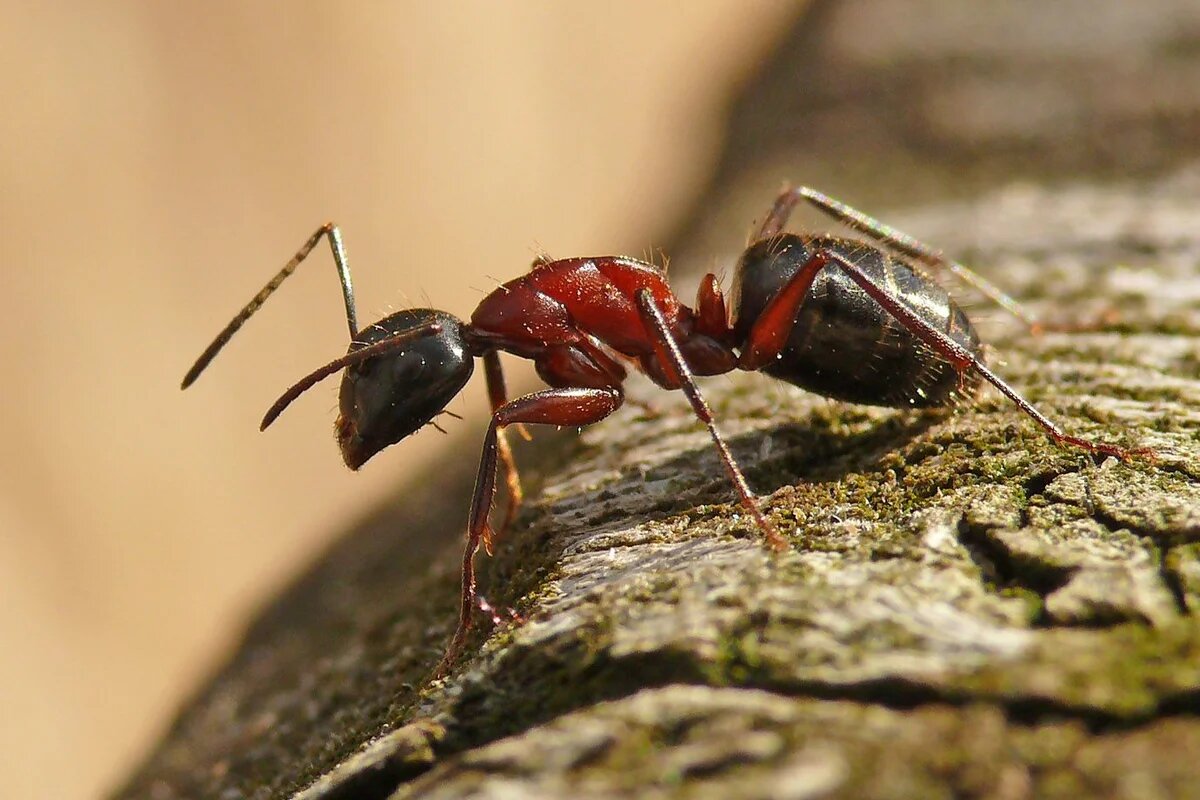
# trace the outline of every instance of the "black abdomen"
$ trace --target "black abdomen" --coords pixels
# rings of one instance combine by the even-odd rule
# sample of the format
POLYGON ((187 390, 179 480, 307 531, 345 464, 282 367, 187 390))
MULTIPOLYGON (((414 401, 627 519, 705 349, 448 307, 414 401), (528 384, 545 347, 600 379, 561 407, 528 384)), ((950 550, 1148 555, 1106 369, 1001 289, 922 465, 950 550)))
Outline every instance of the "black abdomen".
MULTIPOLYGON (((960 378, 953 367, 901 324, 835 265, 828 265, 817 276, 796 316, 795 325, 780 358, 762 370, 768 374, 818 394, 857 403, 901 407, 929 407, 950 404, 960 393, 960 378)), ((742 342, 767 303, 818 249, 831 250, 859 266, 867 275, 936 328, 978 356, 981 344, 970 322, 942 287, 905 263, 859 241, 832 237, 807 237, 785 234, 755 243, 745 252, 738 266, 734 285, 735 331, 742 342)), ((977 380, 969 373, 962 388, 971 390, 977 380)))

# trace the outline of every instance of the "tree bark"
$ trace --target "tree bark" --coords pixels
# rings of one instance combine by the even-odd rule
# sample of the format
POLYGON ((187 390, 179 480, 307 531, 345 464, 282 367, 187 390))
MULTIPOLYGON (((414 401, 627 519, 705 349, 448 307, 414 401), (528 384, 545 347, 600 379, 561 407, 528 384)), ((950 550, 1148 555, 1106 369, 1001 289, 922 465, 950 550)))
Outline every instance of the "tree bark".
MULTIPOLYGON (((478 630, 461 665, 443 681, 429 678, 454 621, 455 552, 433 559, 428 541, 461 530, 473 463, 406 491, 396 506, 346 539, 254 626, 236 658, 195 701, 120 797, 386 798, 527 797, 1184 797, 1200 786, 1200 490, 1200 176, 1164 134, 1121 180, 1078 168, 1052 124, 1018 137, 1026 175, 1054 174, 1057 187, 1022 184, 961 199, 978 178, 953 179, 953 156, 935 166, 947 185, 941 200, 879 216, 969 261, 1049 319, 1087 319, 1115 309, 1117 321, 1095 330, 1030 336, 1001 315, 982 313, 994 368, 1069 432, 1156 452, 1157 460, 1101 461, 1053 443, 993 390, 951 413, 907 412, 834 403, 752 373, 709 380, 702 387, 736 456, 792 550, 772 556, 733 497, 710 442, 682 399, 635 381, 630 394, 658 406, 656 415, 629 404, 612 419, 535 454, 541 472, 517 525, 492 559, 481 559, 481 587, 494 607, 514 609, 521 618, 478 630)), ((732 264, 745 226, 765 213, 779 181, 814 154, 753 133, 779 129, 751 119, 790 81, 841 66, 838 80, 869 86, 908 73, 909 102, 916 105, 931 65, 855 66, 843 5, 822 3, 739 107, 725 164, 680 246, 699 265, 732 264), (726 245, 698 256, 717 228, 726 245)), ((870 110, 847 109, 813 90, 790 114, 830 154, 872 130, 871 162, 895 166, 881 181, 894 187, 914 171, 915 134, 886 138, 870 110)), ((991 76, 987 95, 1038 57, 1014 48, 970 59, 947 44, 922 57, 991 76)), ((1195 125, 1197 103, 1181 114, 1143 115, 1143 131, 1195 125)), ((1093 121, 1118 119, 1124 136, 1137 127, 1128 107, 1096 102, 1093 121)), ((983 148, 977 174, 992 174, 1010 156, 983 148)), ((1121 59, 1161 45, 1158 39, 1115 51, 1121 59)), ((1169 73, 1187 72, 1198 62, 1192 49, 1169 73)), ((1063 77, 1048 86, 1070 87, 1073 61, 1063 77)))

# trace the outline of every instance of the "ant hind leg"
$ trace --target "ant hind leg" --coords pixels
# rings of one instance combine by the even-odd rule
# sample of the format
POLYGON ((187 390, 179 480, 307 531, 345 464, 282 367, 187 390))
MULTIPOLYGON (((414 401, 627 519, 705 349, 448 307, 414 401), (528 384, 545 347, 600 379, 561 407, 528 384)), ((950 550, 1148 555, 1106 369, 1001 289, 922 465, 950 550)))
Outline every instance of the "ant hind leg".
POLYGON ((775 235, 783 228, 795 206, 802 199, 828 216, 888 247, 896 253, 912 259, 932 269, 949 272, 1021 321, 1035 334, 1059 327, 1043 324, 1034 313, 990 281, 964 265, 947 257, 939 250, 885 223, 816 190, 802 186, 783 190, 778 197, 763 227, 763 235, 775 235))
POLYGON ((1066 433, 1005 381, 989 369, 979 357, 927 322, 910 308, 876 283, 854 263, 838 253, 826 250, 821 253, 829 263, 837 265, 868 294, 904 326, 953 366, 961 374, 973 370, 1013 402, 1022 411, 1036 422, 1057 444, 1077 447, 1098 455, 1111 456, 1127 461, 1137 457, 1154 460, 1155 456, 1153 450, 1142 448, 1131 449, 1094 441, 1066 433))

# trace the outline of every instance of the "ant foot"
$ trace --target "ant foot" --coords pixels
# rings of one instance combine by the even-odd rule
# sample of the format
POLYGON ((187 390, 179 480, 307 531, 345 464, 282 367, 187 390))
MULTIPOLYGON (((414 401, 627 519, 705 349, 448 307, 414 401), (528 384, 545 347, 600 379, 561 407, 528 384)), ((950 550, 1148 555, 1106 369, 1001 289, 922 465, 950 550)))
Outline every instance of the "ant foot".
MULTIPOLYGON (((442 658, 434 669, 433 678, 438 679, 446 677, 457 662, 462 653, 472 626, 469 619, 460 622, 442 658)), ((490 604, 484 596, 476 594, 474 606, 488 617, 494 627, 510 623, 522 624, 526 621, 524 617, 512 608, 498 609, 490 604)))
POLYGON ((1086 450, 1095 455, 1108 456, 1114 457, 1126 463, 1139 460, 1143 460, 1152 463, 1157 463, 1158 457, 1154 450, 1149 448, 1125 448, 1114 445, 1096 442, 1076 436, 1064 435, 1057 439, 1059 444, 1064 444, 1077 447, 1086 450))
POLYGON ((462 620, 459 624, 446 650, 434 670, 432 678, 436 680, 445 678, 457 662, 464 646, 471 626, 469 620, 462 620))

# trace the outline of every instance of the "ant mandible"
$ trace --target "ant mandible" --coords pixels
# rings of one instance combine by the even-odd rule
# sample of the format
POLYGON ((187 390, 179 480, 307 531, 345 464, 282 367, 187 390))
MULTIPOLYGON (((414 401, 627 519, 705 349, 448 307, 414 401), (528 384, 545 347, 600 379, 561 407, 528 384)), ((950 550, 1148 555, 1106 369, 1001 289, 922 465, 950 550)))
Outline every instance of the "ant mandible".
POLYGON ((621 407, 628 364, 665 389, 681 389, 707 428, 740 499, 773 551, 786 549, 788 543, 764 513, 719 432, 693 377, 753 369, 822 395, 851 402, 894 407, 942 407, 975 393, 981 378, 996 387, 1058 443, 1117 458, 1151 454, 1068 435, 985 365, 981 342, 968 318, 945 290, 912 263, 952 272, 1038 331, 1040 323, 994 285, 925 244, 813 189, 784 189, 737 265, 731 292, 732 318, 716 276, 710 273, 701 282, 694 310, 674 296, 663 271, 648 263, 618 256, 536 260, 530 271, 486 295, 467 324, 442 310, 408 308, 359 331, 349 270, 340 231, 332 222, 321 227, 209 345, 182 381, 183 389, 194 381, 226 343, 323 238, 328 238, 341 282, 351 340, 348 353, 307 375, 280 397, 261 420, 263 430, 295 399, 318 382, 343 370, 336 433, 345 463, 355 470, 381 450, 433 422, 471 377, 476 356, 482 359, 492 409, 469 513, 457 627, 438 671, 445 672, 464 647, 476 603, 474 558, 481 544, 491 555, 495 536, 489 523, 498 467, 503 467, 510 498, 502 532, 522 499, 518 472, 503 430, 509 425, 540 424, 576 427, 598 422, 621 407), (879 246, 844 237, 788 233, 782 229, 801 200, 873 239, 879 246), (501 350, 533 361, 538 374, 551 388, 509 400, 498 355, 501 350))

